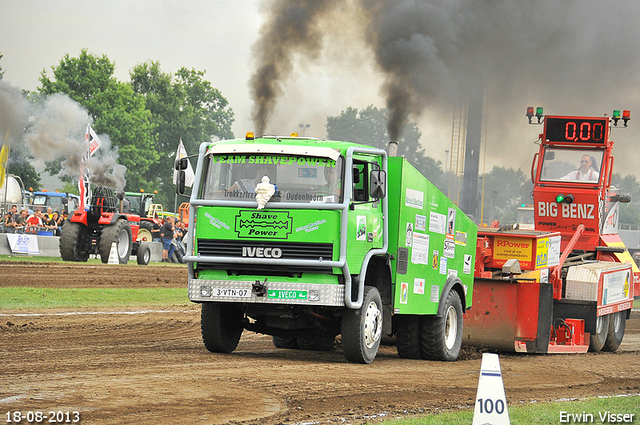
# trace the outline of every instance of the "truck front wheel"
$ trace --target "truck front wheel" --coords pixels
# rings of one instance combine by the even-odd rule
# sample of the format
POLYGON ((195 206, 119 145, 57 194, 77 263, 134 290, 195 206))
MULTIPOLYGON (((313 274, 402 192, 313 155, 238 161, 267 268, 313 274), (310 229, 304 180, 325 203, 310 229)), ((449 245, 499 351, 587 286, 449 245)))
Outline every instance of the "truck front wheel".
POLYGON ((626 325, 626 311, 620 311, 611 315, 610 314, 608 331, 606 340, 602 350, 611 352, 616 351, 619 347, 623 339, 625 331, 626 325))
POLYGON ((608 335, 610 315, 606 315, 604 316, 598 316, 596 319, 595 328, 595 332, 590 335, 589 350, 591 352, 597 352, 601 351, 605 344, 608 335))
POLYGON ((463 330, 463 318, 462 305, 459 294, 455 290, 451 290, 447 296, 445 303, 444 313, 442 317, 432 316, 425 316, 421 317, 420 339, 423 359, 431 360, 455 361, 458 357, 461 346, 463 330))
POLYGON ((230 353, 234 351, 238 344, 243 330, 242 323, 244 316, 239 307, 230 303, 204 302, 201 308, 201 329, 203 341, 206 348, 211 352, 230 353))
POLYGON ((368 364, 374 360, 380 344, 382 329, 382 304, 380 294, 376 287, 365 286, 364 291, 363 304, 359 309, 355 310, 350 309, 346 310, 342 318, 342 324, 341 328, 342 338, 342 345, 345 357, 350 361, 358 363, 368 364))

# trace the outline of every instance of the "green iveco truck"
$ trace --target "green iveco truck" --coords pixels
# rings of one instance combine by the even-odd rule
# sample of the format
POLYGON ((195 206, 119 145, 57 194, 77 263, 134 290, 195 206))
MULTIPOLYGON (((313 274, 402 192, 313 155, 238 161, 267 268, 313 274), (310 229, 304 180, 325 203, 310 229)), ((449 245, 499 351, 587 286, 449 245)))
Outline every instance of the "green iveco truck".
MULTIPOLYGON (((344 356, 350 361, 369 364, 376 356, 382 335, 395 335, 400 357, 456 361, 461 343, 464 311, 471 306, 477 225, 402 157, 388 157, 384 150, 347 142, 273 136, 254 138, 250 132, 246 138, 201 144, 190 203, 187 257, 189 273, 188 292, 190 300, 201 304, 201 329, 205 347, 212 352, 233 352, 244 330, 271 335, 276 348, 331 350, 336 336, 340 334, 344 356)), ((177 160, 176 170, 186 169, 186 161, 177 160)))

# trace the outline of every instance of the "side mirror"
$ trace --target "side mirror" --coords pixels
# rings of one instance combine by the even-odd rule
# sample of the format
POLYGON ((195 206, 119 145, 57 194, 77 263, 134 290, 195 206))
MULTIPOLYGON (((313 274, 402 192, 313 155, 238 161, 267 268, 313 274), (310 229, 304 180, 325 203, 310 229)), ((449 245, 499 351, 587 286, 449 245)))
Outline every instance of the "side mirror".
MULTIPOLYGON (((184 194, 186 183, 186 174, 184 170, 180 170, 178 171, 176 188, 176 193, 180 195, 184 194)), ((186 159, 185 162, 186 164, 186 159)), ((176 163, 178 162, 177 160, 176 163)))
POLYGON ((370 173, 370 196, 375 199, 380 199, 386 197, 386 172, 382 170, 372 170, 370 173))
POLYGON ((185 157, 176 160, 174 166, 175 170, 179 171, 184 170, 186 170, 188 166, 188 159, 185 157))

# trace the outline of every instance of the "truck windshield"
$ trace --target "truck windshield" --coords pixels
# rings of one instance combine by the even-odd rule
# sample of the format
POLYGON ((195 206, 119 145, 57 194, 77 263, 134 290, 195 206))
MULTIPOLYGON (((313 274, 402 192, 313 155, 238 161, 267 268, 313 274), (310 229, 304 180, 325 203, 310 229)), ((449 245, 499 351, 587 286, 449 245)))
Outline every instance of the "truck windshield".
POLYGON ((598 183, 600 176, 600 166, 602 162, 603 155, 602 151, 571 149, 547 148, 545 151, 542 164, 542 171, 540 177, 540 181, 569 181, 579 183, 598 183))
POLYGON ((224 155, 212 154, 208 160, 202 193, 203 199, 214 200, 246 200, 255 199, 255 186, 261 183, 266 175, 270 184, 274 185, 275 192, 269 202, 328 203, 340 203, 342 195, 343 157, 339 157, 337 161, 327 158, 293 155, 256 154, 224 155))

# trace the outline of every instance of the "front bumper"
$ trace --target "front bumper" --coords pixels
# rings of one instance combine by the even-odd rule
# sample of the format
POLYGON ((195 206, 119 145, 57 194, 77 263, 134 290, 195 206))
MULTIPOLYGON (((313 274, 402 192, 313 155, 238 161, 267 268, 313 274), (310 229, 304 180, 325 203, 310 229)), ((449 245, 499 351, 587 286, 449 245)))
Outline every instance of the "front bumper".
POLYGON ((257 304, 280 304, 310 306, 322 306, 343 307, 345 303, 344 285, 334 284, 299 283, 268 281, 264 282, 254 281, 239 281, 196 279, 189 279, 188 295, 191 302, 207 302, 211 301, 220 302, 250 303, 257 304))

